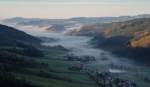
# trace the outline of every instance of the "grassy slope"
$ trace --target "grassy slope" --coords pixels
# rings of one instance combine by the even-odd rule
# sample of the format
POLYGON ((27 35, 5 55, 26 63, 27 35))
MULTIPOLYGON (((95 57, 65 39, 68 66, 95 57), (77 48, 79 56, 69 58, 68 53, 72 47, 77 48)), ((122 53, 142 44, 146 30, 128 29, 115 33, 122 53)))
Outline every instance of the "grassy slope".
POLYGON ((78 72, 70 71, 67 69, 69 65, 74 63, 72 62, 65 61, 65 58, 62 56, 66 53, 62 50, 53 48, 51 49, 43 49, 43 52, 44 50, 46 56, 42 58, 38 58, 38 60, 36 61, 42 62, 48 64, 48 66, 44 68, 32 68, 24 70, 25 73, 17 73, 18 78, 26 78, 30 82, 38 86, 43 87, 95 87, 95 85, 93 81, 91 81, 87 75, 81 72, 78 72))
MULTIPOLYGON (((45 52, 46 56, 44 58, 38 59, 40 63, 41 62, 48 63, 48 67, 43 69, 29 69, 29 73, 23 74, 18 74, 18 75, 23 77, 31 81, 32 83, 37 85, 41 87, 96 87, 95 83, 89 79, 89 77, 85 74, 81 72, 78 72, 70 71, 67 69, 69 65, 76 64, 76 62, 65 61, 65 58, 63 56, 66 52, 57 48, 58 49, 53 48, 51 49, 44 49, 43 51, 45 52), (51 75, 55 77, 56 78, 45 76, 41 76, 34 74, 40 71, 43 71, 49 75, 51 75)), ((150 78, 149 75, 150 75, 149 72, 150 72, 148 67, 141 67, 142 71, 140 70, 137 71, 139 72, 135 71, 140 68, 133 67, 135 68, 134 69, 128 70, 128 73, 118 74, 113 75, 116 77, 119 77, 128 80, 135 81, 139 86, 140 87, 149 87, 150 85, 149 83, 144 81, 145 76, 146 77, 150 78)), ((89 67, 94 70, 98 70, 102 72, 105 71, 106 71, 110 68, 105 65, 97 64, 93 64, 89 66, 89 67)))

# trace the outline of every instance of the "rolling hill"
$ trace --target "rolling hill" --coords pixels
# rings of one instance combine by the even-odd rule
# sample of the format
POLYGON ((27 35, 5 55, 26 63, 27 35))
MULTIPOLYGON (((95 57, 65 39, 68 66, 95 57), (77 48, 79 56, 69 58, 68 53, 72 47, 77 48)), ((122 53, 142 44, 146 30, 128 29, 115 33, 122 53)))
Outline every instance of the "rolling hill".
POLYGON ((120 56, 129 57, 133 58, 135 60, 141 60, 150 63, 148 62, 150 59, 149 60, 150 54, 149 56, 150 48, 150 18, 140 18, 136 19, 122 22, 117 22, 101 24, 88 25, 84 26, 79 30, 77 32, 73 32, 73 35, 83 35, 94 36, 94 38, 92 41, 92 43, 96 44, 96 46, 104 49, 107 50, 111 51, 111 52, 120 56))
POLYGON ((42 41, 37 38, 27 34, 21 31, 19 31, 14 28, 8 26, 2 25, 0 25, 0 79, 0 86, 5 87, 37 87, 35 86, 30 84, 26 79, 22 78, 18 78, 16 75, 26 68, 33 68, 37 67, 40 63, 36 62, 33 58, 37 57, 42 57, 43 55, 42 51, 41 51, 34 46, 36 45, 40 46, 40 42, 42 41))
POLYGON ((3 25, 0 25, 0 37, 1 35, 0 39, 1 43, 0 41, 0 45, 16 45, 20 43, 27 44, 31 44, 29 45, 34 44, 38 44, 42 41, 34 37, 23 32, 11 27, 3 25))
MULTIPOLYGON (((33 18, 24 18, 20 17, 8 18, 0 21, 2 24, 14 27, 20 29, 26 28, 24 29, 27 30, 32 30, 31 27, 35 28, 35 30, 37 29, 49 31, 50 32, 51 30, 55 32, 56 31, 61 31, 70 30, 70 28, 79 29, 77 28, 83 25, 100 24, 116 22, 121 22, 135 19, 140 18, 150 18, 150 15, 148 14, 143 14, 141 15, 131 16, 127 16, 111 17, 79 17, 64 19, 49 19, 33 18), (61 27, 62 29, 59 28, 61 27), (65 29, 62 28, 64 27, 65 29), (51 27, 52 26, 54 27, 51 27)), ((67 34, 69 33, 74 34, 71 32, 78 32, 76 31, 72 31, 72 29, 67 34)), ((91 33, 91 30, 90 32, 86 31, 83 31, 86 33, 84 34, 91 33)))

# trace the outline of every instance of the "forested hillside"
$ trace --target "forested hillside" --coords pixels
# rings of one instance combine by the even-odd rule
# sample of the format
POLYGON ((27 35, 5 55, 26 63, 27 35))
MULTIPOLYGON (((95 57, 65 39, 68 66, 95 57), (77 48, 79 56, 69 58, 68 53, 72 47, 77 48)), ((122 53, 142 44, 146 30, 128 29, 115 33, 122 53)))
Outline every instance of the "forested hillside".
POLYGON ((26 79, 20 78, 19 79, 16 75, 17 73, 21 73, 23 69, 30 67, 34 68, 39 66, 39 63, 34 60, 34 57, 39 57, 43 56, 43 52, 31 45, 35 44, 33 45, 39 45, 41 41, 38 39, 23 32, 17 30, 11 27, 6 26, 4 25, 0 25, 0 79, 0 86, 5 87, 35 87, 35 86, 30 84, 26 79))
POLYGON ((81 30, 72 34, 79 35, 85 35, 85 33, 86 31, 86 35, 92 36, 96 36, 95 37, 91 42, 97 44, 98 47, 103 48, 107 50, 109 50, 116 54, 121 56, 130 57, 136 60, 142 60, 146 62, 149 62, 150 43, 150 18, 139 18, 141 19, 136 19, 128 21, 122 22, 117 22, 100 25, 101 24, 90 25, 84 26, 84 27, 80 29, 81 30), (83 31, 84 33, 82 33, 83 31))

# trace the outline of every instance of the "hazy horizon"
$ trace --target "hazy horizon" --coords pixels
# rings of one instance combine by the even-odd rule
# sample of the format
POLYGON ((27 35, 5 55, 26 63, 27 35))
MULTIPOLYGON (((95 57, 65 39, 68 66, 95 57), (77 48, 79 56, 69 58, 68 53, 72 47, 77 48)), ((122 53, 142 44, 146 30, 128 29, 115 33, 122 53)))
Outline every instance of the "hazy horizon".
POLYGON ((150 1, 144 0, 128 0, 124 1, 120 0, 0 0, 0 7, 1 13, 0 17, 1 19, 6 18, 16 17, 35 18, 43 18, 56 19, 60 19, 78 17, 104 17, 121 16, 130 16, 142 14, 150 14, 150 8, 148 8, 150 4, 150 1))

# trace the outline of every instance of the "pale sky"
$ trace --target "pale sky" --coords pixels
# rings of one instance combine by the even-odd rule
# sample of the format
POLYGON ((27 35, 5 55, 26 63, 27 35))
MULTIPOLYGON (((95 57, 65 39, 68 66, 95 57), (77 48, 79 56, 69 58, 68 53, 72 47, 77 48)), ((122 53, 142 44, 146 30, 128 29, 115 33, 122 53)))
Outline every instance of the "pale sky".
POLYGON ((146 14, 150 14, 150 0, 0 0, 0 18, 20 17, 33 18, 61 18, 80 17, 94 17, 111 16, 118 16, 129 15, 146 14))

